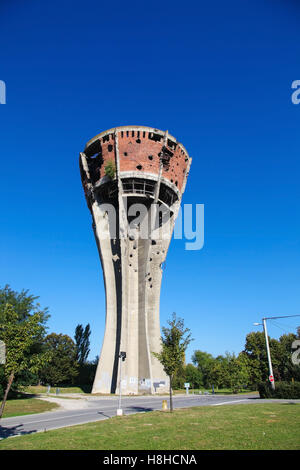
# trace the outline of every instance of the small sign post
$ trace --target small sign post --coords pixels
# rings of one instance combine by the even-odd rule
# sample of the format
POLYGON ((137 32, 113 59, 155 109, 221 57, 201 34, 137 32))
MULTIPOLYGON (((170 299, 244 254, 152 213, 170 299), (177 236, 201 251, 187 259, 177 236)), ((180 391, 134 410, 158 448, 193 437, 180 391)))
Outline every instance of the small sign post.
POLYGON ((190 383, 185 383, 184 386, 186 390, 186 393, 188 396, 189 392, 190 383))
POLYGON ((0 341, 0 364, 3 365, 5 364, 6 360, 6 350, 5 343, 2 341, 0 341))
POLYGON ((122 362, 124 362, 126 358, 126 352, 122 351, 119 354, 119 395, 119 405, 117 411, 117 416, 121 416, 123 415, 123 411, 121 407, 121 403, 122 387, 122 362))

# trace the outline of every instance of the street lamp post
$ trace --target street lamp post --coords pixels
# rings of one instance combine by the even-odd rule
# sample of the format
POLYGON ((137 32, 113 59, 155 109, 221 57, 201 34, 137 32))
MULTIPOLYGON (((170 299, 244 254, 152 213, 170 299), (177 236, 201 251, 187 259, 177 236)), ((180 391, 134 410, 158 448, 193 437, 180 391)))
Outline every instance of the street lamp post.
POLYGON ((275 390, 275 382, 273 372, 272 363, 271 359, 269 343, 267 330, 266 319, 267 318, 263 318, 262 320, 263 322, 263 326, 265 337, 267 353, 269 368, 269 381, 270 379, 272 389, 275 390))
POLYGON ((275 382, 273 372, 271 357, 269 343, 267 329, 266 320, 270 319, 287 318, 292 317, 296 317, 300 316, 300 315, 291 315, 287 316, 283 316, 269 317, 262 318, 262 324, 258 323, 254 323, 255 326, 262 325, 264 330, 266 345, 268 361, 269 369, 269 381, 271 382, 271 386, 274 391, 275 389, 275 382))

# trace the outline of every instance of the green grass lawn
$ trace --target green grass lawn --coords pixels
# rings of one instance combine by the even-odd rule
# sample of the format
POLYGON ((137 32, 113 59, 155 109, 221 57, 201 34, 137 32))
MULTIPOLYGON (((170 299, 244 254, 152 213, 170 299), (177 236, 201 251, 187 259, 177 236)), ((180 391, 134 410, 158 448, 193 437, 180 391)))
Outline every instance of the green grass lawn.
MULTIPOLYGON (((59 393, 65 394, 66 393, 80 393, 82 394, 90 392, 90 387, 81 386, 83 387, 75 386, 64 386, 60 387, 59 385, 59 393)), ((35 394, 43 394, 47 393, 47 387, 45 386, 40 386, 36 385, 38 386, 29 386, 24 389, 25 392, 35 394)), ((51 395, 56 393, 56 387, 52 387, 51 386, 50 391, 51 395)))
MULTIPOLYGON (((86 394, 90 394, 92 388, 88 386, 59 386, 59 393, 62 394, 75 393, 86 394)), ((47 393, 47 386, 29 386, 24 389, 25 392, 33 394, 43 394, 47 393)), ((232 394, 232 391, 229 389, 215 389, 215 394, 232 394)), ((189 393, 191 394, 196 393, 208 391, 209 393, 213 393, 211 389, 206 389, 190 389, 189 393)), ((173 390, 173 395, 180 394, 185 394, 187 390, 183 389, 178 390, 173 390)), ((50 394, 56 394, 56 387, 50 387, 50 394)), ((101 396, 115 396, 115 394, 94 394, 101 396)), ((251 393, 251 390, 244 390, 239 393, 251 393)), ((168 395, 168 392, 163 393, 168 395)))
MULTIPOLYGON (((231 389, 218 389, 214 388, 214 394, 230 395, 234 394, 233 393, 231 389)), ((208 393, 212 394, 212 389, 203 389, 205 388, 197 389, 193 389, 189 388, 189 394, 193 394, 193 393, 197 394, 200 392, 204 393, 206 392, 210 392, 208 393)), ((245 389, 238 393, 239 394, 247 394, 251 393, 256 394, 258 393, 255 391, 245 389)), ((175 390, 174 389, 173 394, 184 394, 186 393, 186 389, 178 389, 180 390, 175 390)))
POLYGON ((104 421, 71 427, 8 439, 0 441, 0 449, 83 450, 224 450, 271 450, 276 449, 293 450, 300 449, 300 405, 285 403, 269 403, 265 404, 210 406, 176 410, 173 413, 158 411, 120 417, 115 417, 104 421))
MULTIPOLYGON (((6 404, 4 409, 3 418, 39 413, 53 410, 60 407, 55 403, 51 403, 41 400, 34 398, 29 398, 25 398, 13 399, 7 400, 6 404)), ((0 424, 1 426, 1 419, 0 424)))

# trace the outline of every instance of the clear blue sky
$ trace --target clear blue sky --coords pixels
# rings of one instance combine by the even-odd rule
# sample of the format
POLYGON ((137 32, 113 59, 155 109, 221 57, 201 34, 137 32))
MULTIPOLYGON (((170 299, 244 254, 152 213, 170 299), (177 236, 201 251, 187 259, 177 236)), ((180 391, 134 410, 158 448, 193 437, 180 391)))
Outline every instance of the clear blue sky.
MULTIPOLYGON (((263 316, 300 314, 300 219, 299 214, 300 106, 291 102, 291 83, 300 78, 300 4, 293 0, 163 1, 158 3, 81 1, 2 0, 0 8, 0 80, 6 81, 7 103, 0 106, 1 195, 0 270, 0 285, 9 284, 15 290, 27 289, 40 297, 40 304, 50 309, 49 330, 74 336, 75 325, 91 323, 91 360, 100 352, 105 324, 105 300, 102 273, 78 170, 78 156, 87 141, 99 132, 118 125, 137 124, 166 129, 185 145, 193 161, 183 203, 205 204, 205 244, 201 251, 184 251, 184 241, 172 240, 163 277, 161 300, 161 323, 165 324, 173 311, 184 318, 195 339, 188 350, 188 360, 196 348, 218 355, 228 351, 238 353, 243 349, 246 334, 255 329, 252 324, 263 316)), ((270 325, 270 336, 277 337, 285 331, 270 325)), ((300 323, 295 318, 281 322, 294 328, 300 323)))

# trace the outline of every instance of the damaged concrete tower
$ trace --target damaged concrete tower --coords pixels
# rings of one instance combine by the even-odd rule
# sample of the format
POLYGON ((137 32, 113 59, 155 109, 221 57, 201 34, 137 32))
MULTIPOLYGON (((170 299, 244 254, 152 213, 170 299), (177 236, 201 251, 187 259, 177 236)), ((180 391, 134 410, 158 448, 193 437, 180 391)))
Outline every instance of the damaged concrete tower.
POLYGON ((162 271, 187 178, 191 161, 185 148, 166 132, 143 126, 121 126, 101 133, 89 141, 80 156, 80 170, 87 203, 92 215, 94 231, 102 266, 106 293, 106 319, 104 340, 93 386, 92 393, 118 393, 121 381, 122 393, 135 394, 165 392, 168 387, 168 379, 161 364, 152 353, 160 350, 160 331, 159 308, 162 271), (120 354, 126 351, 126 359, 122 364, 122 376, 120 381, 120 354))

